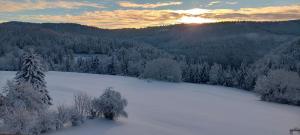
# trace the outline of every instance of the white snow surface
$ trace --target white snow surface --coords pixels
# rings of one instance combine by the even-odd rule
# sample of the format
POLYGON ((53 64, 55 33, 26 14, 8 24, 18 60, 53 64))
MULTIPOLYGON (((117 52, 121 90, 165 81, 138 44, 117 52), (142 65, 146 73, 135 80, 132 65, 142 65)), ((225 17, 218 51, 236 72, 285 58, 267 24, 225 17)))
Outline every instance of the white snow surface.
MULTIPOLYGON (((116 121, 110 121, 101 119, 91 120, 78 127, 73 127, 49 133, 49 135, 288 135, 289 128, 300 127, 300 107, 270 103, 259 101, 258 97, 252 93, 237 89, 218 86, 205 85, 185 83, 171 83, 156 81, 150 81, 129 77, 104 75, 61 72, 48 72, 46 78, 48 90, 53 98, 54 105, 51 109, 60 104, 72 105, 73 99, 73 95, 77 92, 85 92, 91 96, 97 97, 101 95, 105 88, 112 86, 124 96, 129 101, 126 110, 129 114, 129 118, 121 118, 116 121)), ((0 86, 4 85, 6 80, 14 77, 15 72, 0 71, 0 86)))

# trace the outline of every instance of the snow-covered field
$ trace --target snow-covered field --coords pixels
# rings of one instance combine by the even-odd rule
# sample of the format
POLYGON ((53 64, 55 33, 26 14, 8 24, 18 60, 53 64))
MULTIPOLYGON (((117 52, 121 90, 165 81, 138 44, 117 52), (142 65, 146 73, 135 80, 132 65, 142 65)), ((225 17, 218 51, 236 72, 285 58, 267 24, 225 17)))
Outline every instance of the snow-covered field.
MULTIPOLYGON (((146 135, 288 135, 288 129, 295 127, 300 127, 300 107, 261 102, 258 97, 251 93, 237 89, 214 86, 183 83, 170 83, 155 81, 140 80, 136 78, 115 76, 90 74, 55 72, 48 72, 47 75, 48 88, 53 98, 55 105, 62 104, 72 104, 73 94, 77 92, 83 91, 92 96, 98 96, 103 92, 104 88, 111 86, 122 93, 128 99, 128 106, 126 109, 129 115, 128 119, 122 118, 117 121, 97 120, 88 121, 84 125, 61 130, 50 134, 51 135, 146 135)), ((12 78, 16 72, 0 72, 0 86, 4 85, 6 80, 12 78)))

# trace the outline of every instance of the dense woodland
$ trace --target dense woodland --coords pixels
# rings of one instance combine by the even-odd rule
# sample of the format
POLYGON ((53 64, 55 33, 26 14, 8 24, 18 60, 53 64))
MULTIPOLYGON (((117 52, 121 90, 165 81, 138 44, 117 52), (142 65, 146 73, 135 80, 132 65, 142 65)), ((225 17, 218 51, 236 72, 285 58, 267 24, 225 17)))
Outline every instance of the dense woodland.
POLYGON ((48 70, 91 73, 102 74, 121 75, 153 79, 178 82, 180 81, 196 83, 201 83, 241 88, 247 90, 256 92, 262 96, 261 100, 300 105, 300 96, 298 96, 300 91, 300 81, 299 77, 300 73, 300 21, 275 22, 228 22, 208 24, 188 25, 178 25, 146 28, 142 29, 131 29, 107 30, 84 26, 76 24, 39 24, 16 22, 0 23, 0 70, 20 70, 22 64, 20 59, 24 52, 30 49, 34 49, 42 58, 45 66, 48 70))

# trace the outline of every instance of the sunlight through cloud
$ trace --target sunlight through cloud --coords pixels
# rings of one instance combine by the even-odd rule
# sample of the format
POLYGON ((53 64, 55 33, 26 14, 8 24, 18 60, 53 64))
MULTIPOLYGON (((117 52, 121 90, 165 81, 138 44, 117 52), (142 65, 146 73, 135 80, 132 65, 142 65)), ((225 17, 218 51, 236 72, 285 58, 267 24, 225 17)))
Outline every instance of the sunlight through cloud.
POLYGON ((194 24, 198 23, 202 24, 200 23, 209 23, 216 22, 216 20, 203 18, 199 17, 188 16, 184 16, 177 21, 179 23, 191 24, 195 23, 194 24))

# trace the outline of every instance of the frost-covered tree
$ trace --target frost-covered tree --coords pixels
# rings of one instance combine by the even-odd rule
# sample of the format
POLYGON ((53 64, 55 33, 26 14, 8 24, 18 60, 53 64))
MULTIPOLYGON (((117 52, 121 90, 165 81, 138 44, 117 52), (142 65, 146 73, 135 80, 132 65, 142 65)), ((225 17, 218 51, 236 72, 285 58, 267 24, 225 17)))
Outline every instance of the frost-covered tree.
POLYGON ((74 95, 74 103, 75 109, 82 117, 87 116, 89 116, 92 109, 92 98, 85 93, 78 93, 74 95))
POLYGON ((5 101, 6 103, 6 98, 1 92, 0 95, 0 118, 2 118, 4 114, 4 111, 6 107, 5 105, 6 105, 5 101))
POLYGON ((116 55, 114 53, 111 58, 111 60, 108 66, 108 73, 112 75, 116 75, 120 73, 121 71, 121 66, 119 60, 118 60, 116 55))
POLYGON ((159 80, 168 81, 178 82, 181 81, 181 77, 182 75, 180 65, 175 61, 171 59, 163 58, 158 58, 160 59, 156 59, 147 63, 144 71, 142 75, 143 78, 155 79, 159 80))
POLYGON ((7 81, 7 83, 5 87, 4 86, 4 91, 6 94, 6 101, 5 101, 7 106, 18 108, 25 108, 29 110, 37 111, 46 109, 47 107, 43 102, 40 98, 41 97, 41 93, 37 92, 36 91, 32 86, 31 84, 25 82, 25 83, 16 84, 14 81, 7 81))
POLYGON ((126 117, 128 116, 126 110, 125 112, 125 108, 127 105, 127 100, 122 97, 120 93, 114 90, 110 87, 105 90, 105 91, 100 97, 93 100, 93 107, 96 111, 98 114, 98 116, 103 116, 107 119, 113 120, 121 116, 126 117))
POLYGON ((207 83, 209 80, 209 72, 210 68, 208 64, 205 61, 204 63, 196 64, 183 65, 183 73, 182 71, 183 81, 185 81, 195 83, 207 83))
POLYGON ((238 69, 237 70, 235 74, 235 79, 236 83, 235 81, 235 86, 239 88, 244 88, 244 89, 246 88, 246 84, 247 82, 246 77, 248 73, 248 67, 246 66, 250 66, 245 62, 242 62, 238 69))
POLYGON ((232 87, 235 83, 235 77, 234 79, 235 71, 230 67, 232 66, 226 66, 228 67, 224 70, 223 77, 224 75, 224 80, 223 85, 225 86, 232 87))
POLYGON ((5 100, 5 96, 1 93, 0 94, 0 107, 4 105, 6 103, 4 103, 6 99, 5 100))
POLYGON ((35 91, 39 93, 41 97, 39 98, 41 99, 43 104, 51 105, 52 104, 51 101, 52 100, 48 93, 46 86, 45 76, 43 67, 40 61, 40 57, 35 53, 34 54, 33 50, 29 50, 28 52, 24 53, 22 60, 22 64, 21 69, 19 72, 17 72, 15 79, 18 85, 20 84, 27 83, 31 84, 35 91))
POLYGON ((296 72, 292 72, 283 70, 272 70, 266 75, 268 76, 260 76, 257 81, 255 87, 255 91, 261 95, 261 99, 265 101, 271 101, 283 103, 299 104, 300 102, 300 86, 299 81, 300 83, 300 78, 298 74, 296 72))
POLYGON ((214 63, 214 64, 211 68, 209 74, 209 81, 212 85, 213 84, 223 85, 224 80, 223 75, 223 70, 222 65, 214 63))

